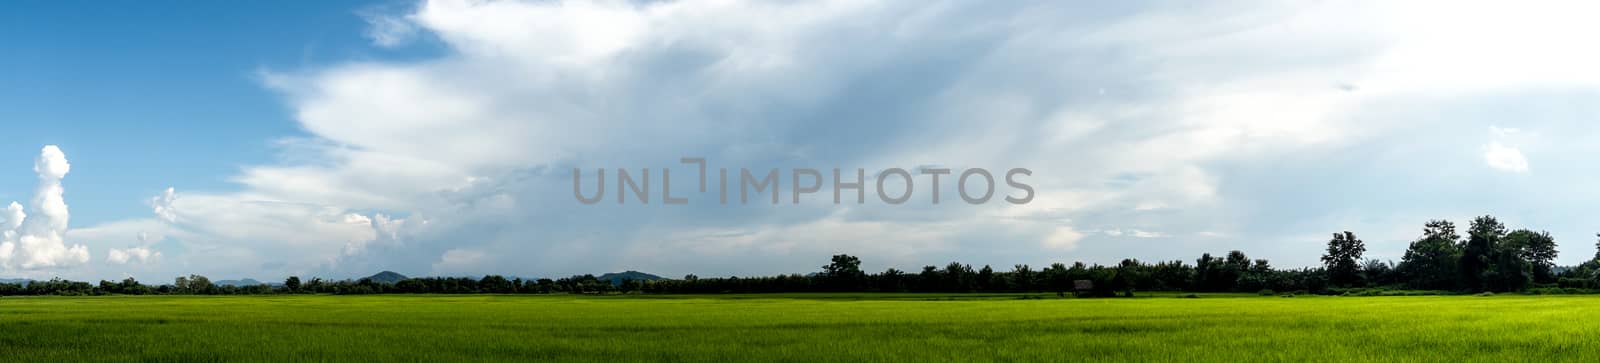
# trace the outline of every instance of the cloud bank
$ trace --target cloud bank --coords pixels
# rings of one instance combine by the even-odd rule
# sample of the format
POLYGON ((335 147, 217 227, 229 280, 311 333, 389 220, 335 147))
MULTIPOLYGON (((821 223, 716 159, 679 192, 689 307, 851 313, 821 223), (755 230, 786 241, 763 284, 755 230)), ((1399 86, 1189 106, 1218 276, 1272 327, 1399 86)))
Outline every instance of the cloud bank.
MULTIPOLYGON (((425 60, 360 60, 328 66, 262 72, 263 84, 281 95, 307 136, 280 140, 281 162, 243 167, 234 190, 188 190, 182 182, 150 199, 151 217, 98 226, 85 236, 130 239, 141 231, 162 235, 150 247, 169 275, 193 272, 268 278, 290 274, 349 277, 389 268, 409 275, 499 273, 541 277, 629 268, 667 274, 760 274, 811 271, 831 253, 858 253, 871 267, 908 269, 949 260, 1001 265, 1074 261, 1111 263, 1126 257, 1191 260, 1201 253, 1240 249, 1283 266, 1313 265, 1327 231, 1357 230, 1377 257, 1396 259, 1423 220, 1498 213, 1507 221, 1553 229, 1569 257, 1588 247, 1590 214, 1541 212, 1535 206, 1570 212, 1600 196, 1577 184, 1578 172, 1529 169, 1527 155, 1552 164, 1584 162, 1593 135, 1600 54, 1576 46, 1600 30, 1582 4, 1175 2, 1093 4, 1059 2, 887 1, 730 2, 722 1, 439 1, 391 13, 362 13, 375 47, 383 49, 438 43, 444 55, 425 60), (1038 196, 1027 206, 907 205, 687 206, 581 205, 570 197, 570 168, 679 168, 678 157, 706 157, 715 167, 1032 168, 1038 196), (1540 131, 1535 142, 1481 131, 1490 127, 1540 131)), ((674 183, 676 195, 694 195, 693 183, 674 183)), ((124 249, 107 262, 143 260, 124 249)))

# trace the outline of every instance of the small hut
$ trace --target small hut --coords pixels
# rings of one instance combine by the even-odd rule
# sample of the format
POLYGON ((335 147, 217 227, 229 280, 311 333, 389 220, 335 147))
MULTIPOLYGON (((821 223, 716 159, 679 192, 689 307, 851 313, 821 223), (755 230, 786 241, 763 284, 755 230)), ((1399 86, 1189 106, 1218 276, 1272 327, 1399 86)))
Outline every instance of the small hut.
POLYGON ((1094 284, 1092 280, 1074 280, 1074 291, 1079 294, 1091 292, 1094 288, 1094 284))

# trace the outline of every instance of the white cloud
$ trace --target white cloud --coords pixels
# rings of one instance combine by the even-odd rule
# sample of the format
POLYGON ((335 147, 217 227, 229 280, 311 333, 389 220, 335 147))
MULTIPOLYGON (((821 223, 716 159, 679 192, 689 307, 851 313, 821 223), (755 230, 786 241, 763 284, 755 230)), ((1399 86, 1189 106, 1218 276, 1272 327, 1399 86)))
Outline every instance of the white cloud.
POLYGON ((1157 238, 1168 237, 1165 233, 1151 231, 1147 231, 1139 229, 1109 229, 1102 232, 1108 236, 1117 237, 1127 236, 1137 238, 1157 238))
MULTIPOLYGON (((1223 194, 1224 174, 1212 167, 1310 148, 1336 148, 1384 131, 1395 123, 1348 116, 1375 98, 1427 94, 1440 88, 1428 67, 1412 63, 1455 52, 1428 53, 1402 47, 1433 35, 1413 33, 1401 16, 1421 9, 1367 5, 1159 7, 1073 22, 1076 7, 1045 3, 1016 5, 825 2, 750 3, 689 0, 651 3, 603 2, 431 1, 397 18, 441 39, 454 53, 440 60, 410 63, 366 62, 266 77, 294 105, 299 122, 320 141, 289 146, 320 162, 251 167, 238 179, 254 192, 281 200, 307 200, 345 208, 427 211, 461 208, 463 202, 439 197, 440 191, 470 189, 473 181, 521 169, 563 165, 656 165, 673 160, 637 157, 703 152, 760 160, 830 148, 848 133, 901 135, 918 143, 877 142, 882 148, 847 150, 809 162, 869 166, 932 162, 959 165, 1019 165, 1034 168, 1040 194, 1032 205, 997 212, 1025 222, 1006 224, 980 219, 977 212, 948 209, 915 217, 889 212, 878 218, 930 218, 939 222, 976 221, 972 230, 1023 230, 1012 238, 1070 251, 1085 236, 1052 216, 1102 213, 1108 210, 1163 211, 1151 228, 1212 218, 1230 202, 1223 194), (886 97, 851 85, 904 82, 884 70, 920 69, 949 78, 916 77, 927 91, 894 89, 895 98, 867 106, 829 101, 886 97), (854 112, 891 115, 882 130, 814 121, 847 118, 854 112), (729 145, 725 140, 769 139, 770 145, 729 145), (947 49, 966 49, 982 56, 952 56, 947 49), (1088 84, 1081 94, 1059 85, 1088 84), (813 140, 793 130, 819 130, 813 140), (1123 185, 1100 183, 1129 176, 1123 185), (1254 15, 1217 17, 1244 11, 1254 15)), ((497 196, 509 215, 529 215, 535 206, 565 210, 567 201, 534 180, 497 196)), ((783 248, 775 239, 751 237, 829 221, 814 213, 743 234, 705 236, 700 245, 760 244, 742 251, 783 248)), ((556 249, 563 240, 593 240, 575 227, 534 225, 509 228, 537 238, 530 249, 556 249)), ((666 234, 729 228, 702 220, 666 234)), ((836 217, 834 230, 861 230, 860 217, 836 217)), ((464 216, 440 215, 444 226, 483 223, 464 216)), ((1499 68, 1500 76, 1473 87, 1497 87, 1516 79, 1499 68)), ((647 213, 614 218, 645 225, 660 217, 647 213)), ((1141 238, 1166 237, 1166 233, 1128 229, 1123 235, 1141 238)), ((347 251, 367 251, 364 239, 354 239, 347 251)), ((949 241, 955 234, 929 237, 949 241)))
POLYGON ((1043 242, 1044 247, 1050 249, 1070 251, 1076 249, 1079 241, 1083 239, 1084 234, 1073 229, 1072 227, 1059 227, 1049 234, 1043 242))
POLYGON ((874 255, 898 263, 917 263, 909 258, 917 254, 950 249, 948 239, 969 231, 977 225, 969 222, 934 223, 907 221, 857 220, 847 217, 848 212, 840 211, 827 217, 794 224, 766 224, 732 227, 702 228, 689 228, 665 231, 664 235, 646 234, 629 246, 626 255, 629 260, 642 261, 667 255, 675 255, 686 261, 757 256, 820 255, 849 251, 874 255))
POLYGON ((408 43, 417 36, 418 30, 413 23, 405 19, 373 12, 365 12, 360 15, 369 24, 365 34, 376 45, 387 48, 399 47, 408 43))
POLYGON ((1489 126, 1490 142, 1483 146, 1483 157, 1486 164, 1493 169, 1505 172, 1521 173, 1529 170, 1529 163, 1520 145, 1535 145, 1539 143, 1537 133, 1525 131, 1519 128, 1496 126, 1489 126))
MULTIPOLYGON (((136 234, 138 245, 122 248, 108 248, 106 262, 122 265, 132 262, 142 264, 148 263, 161 256, 162 253, 151 248, 152 243, 164 237, 146 231, 141 231, 136 234)), ((120 231, 122 226, 107 226, 100 229, 92 229, 87 231, 79 230, 73 231, 75 237, 85 234, 90 235, 90 239, 94 239, 104 231, 120 231)))
POLYGON ((1134 207, 1134 211, 1151 211, 1162 210, 1172 208, 1165 203, 1157 201, 1144 201, 1146 202, 1141 202, 1134 207))
MULTIPOLYGON (((190 262, 191 269, 326 271, 364 257, 417 270, 489 272, 614 261, 619 253, 636 269, 669 264, 667 256, 709 264, 790 253, 799 256, 861 250, 879 258, 906 261, 1017 245, 1014 256, 1066 250, 1088 259, 1195 250, 1127 251, 1080 242, 1103 235, 1147 238, 1197 234, 1205 240, 1255 240, 1275 223, 1244 217, 1305 208, 1298 197, 1269 200, 1248 182, 1280 178, 1239 174, 1261 165, 1283 166, 1355 151, 1406 127, 1427 128, 1406 111, 1432 115, 1448 106, 1442 98, 1549 87, 1586 87, 1600 83, 1596 52, 1575 46, 1600 29, 1571 8, 1483 3, 1248 3, 1083 9, 1094 4, 1051 2, 986 2, 428 1, 405 14, 364 14, 374 44, 397 47, 419 36, 437 37, 448 49, 443 57, 419 61, 365 61, 264 74, 265 84, 282 93, 307 137, 280 141, 285 157, 278 163, 248 166, 233 179, 240 191, 163 193, 150 201, 156 218, 189 251, 165 256, 190 262), (575 206, 563 177, 570 167, 658 167, 675 164, 678 156, 703 156, 744 167, 790 165, 883 167, 935 163, 963 167, 1030 167, 1038 194, 1027 206, 872 209, 687 207, 681 209, 575 206), (1138 230, 1078 231, 1071 226, 1136 225, 1161 232, 1138 230), (501 255, 538 256, 551 262, 537 266, 501 261, 501 255), (1482 27, 1500 14, 1514 26, 1482 27), (1436 13, 1442 4, 1460 12, 1436 13)), ((1493 132, 1509 135, 1485 145, 1484 161, 1498 170, 1527 171, 1525 151, 1537 155, 1518 125, 1493 132)), ((740 266, 747 271, 774 272, 767 266, 740 266)))
POLYGON ((26 218, 26 214, 21 205, 15 202, 11 202, 0 216, 0 232, 0 268, 9 270, 11 267, 11 260, 15 253, 16 243, 18 236, 18 229, 26 218))
POLYGON ((1485 163, 1491 168, 1502 171, 1518 173, 1528 171, 1528 162, 1526 158, 1520 150, 1516 148, 1503 145, 1498 142, 1491 142, 1485 146, 1483 155, 1485 163))
POLYGON ((1514 128, 1494 126, 1490 126, 1489 130, 1490 130, 1491 135, 1498 139, 1498 138, 1502 138, 1513 137, 1521 134, 1524 132, 1518 128, 1514 128))
POLYGON ((162 192, 162 194, 151 198, 149 203, 152 208, 155 215, 161 220, 168 223, 173 223, 177 222, 177 217, 176 212, 173 208, 173 203, 176 197, 176 193, 175 188, 169 187, 162 192))
POLYGON ((432 265, 432 273, 439 275, 448 275, 468 273, 480 273, 483 268, 482 263, 488 258, 488 254, 482 251, 463 249, 452 249, 447 251, 439 257, 438 261, 432 265))
POLYGON ((130 262, 145 263, 152 259, 160 257, 161 253, 146 247, 130 247, 121 249, 112 248, 108 250, 107 261, 116 264, 125 264, 130 262))
POLYGON ((370 218, 341 207, 270 199, 270 197, 247 194, 180 193, 169 190, 152 207, 160 217, 163 227, 184 237, 183 242, 191 248, 206 251, 224 251, 241 257, 234 261, 202 260, 191 263, 221 267, 240 268, 252 264, 281 266, 292 271, 306 271, 327 267, 336 263, 344 251, 351 251, 379 237, 370 218))
POLYGON ((35 162, 34 170, 38 175, 38 187, 31 204, 34 214, 30 218, 16 202, 11 203, 5 211, 4 241, 0 241, 0 265, 9 270, 14 267, 29 270, 74 266, 89 261, 88 249, 82 245, 67 245, 64 239, 67 232, 70 213, 63 197, 64 191, 61 182, 71 168, 63 152, 55 145, 44 146, 35 162))
POLYGON ((1166 237, 1165 233, 1158 232, 1139 230, 1136 229, 1131 231, 1132 236, 1139 238, 1157 238, 1166 237))

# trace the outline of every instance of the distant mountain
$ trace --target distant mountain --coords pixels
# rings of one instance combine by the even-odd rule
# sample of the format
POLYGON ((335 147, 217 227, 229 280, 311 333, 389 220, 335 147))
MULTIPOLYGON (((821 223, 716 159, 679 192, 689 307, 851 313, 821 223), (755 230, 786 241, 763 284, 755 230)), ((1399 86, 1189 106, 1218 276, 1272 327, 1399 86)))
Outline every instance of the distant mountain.
POLYGON ((33 280, 27 279, 0 279, 0 283, 17 284, 26 285, 33 280))
POLYGON ((393 284, 408 278, 407 276, 391 271, 383 271, 376 274, 366 277, 366 279, 370 279, 375 282, 382 283, 393 284))
POLYGON ((598 276, 598 279, 610 281, 613 285, 621 285, 624 280, 649 281, 664 280, 664 278, 656 275, 630 270, 625 272, 613 273, 608 273, 598 276))
POLYGON ((223 280, 215 282, 214 284, 220 286, 233 286, 237 287, 261 285, 264 284, 254 279, 246 278, 239 280, 223 280))

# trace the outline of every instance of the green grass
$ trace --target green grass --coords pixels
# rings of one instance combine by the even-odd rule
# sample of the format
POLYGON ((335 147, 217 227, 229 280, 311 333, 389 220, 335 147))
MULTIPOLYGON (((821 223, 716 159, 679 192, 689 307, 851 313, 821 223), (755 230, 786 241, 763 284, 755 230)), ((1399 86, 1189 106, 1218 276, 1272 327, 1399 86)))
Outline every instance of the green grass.
POLYGON ((716 296, 456 296, 0 297, 0 361, 323 361, 327 360, 394 361, 574 360, 591 361, 919 361, 986 360, 1069 361, 1084 359, 1142 361, 1378 360, 1383 361, 1600 361, 1600 296, 1258 297, 1251 293, 1198 298, 1066 299, 1020 299, 1021 295, 861 294, 789 294, 716 296))

